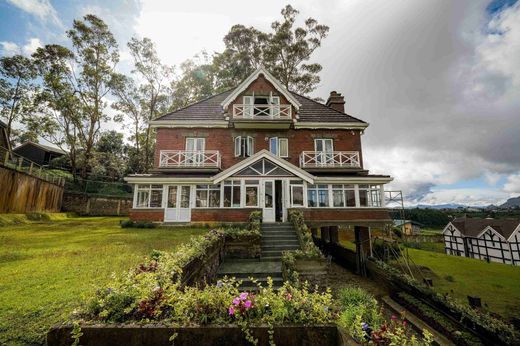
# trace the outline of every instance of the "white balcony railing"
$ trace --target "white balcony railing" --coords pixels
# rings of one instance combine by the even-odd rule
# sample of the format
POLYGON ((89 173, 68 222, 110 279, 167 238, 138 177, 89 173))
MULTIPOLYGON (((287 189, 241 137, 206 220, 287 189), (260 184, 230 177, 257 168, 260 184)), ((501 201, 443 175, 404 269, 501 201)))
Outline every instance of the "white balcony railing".
POLYGON ((233 118, 238 119, 256 119, 254 120, 267 119, 271 120, 275 119, 277 120, 284 119, 291 119, 291 105, 287 104, 277 105, 257 104, 253 105, 237 104, 233 104, 233 118))
POLYGON ((162 168, 220 168, 221 164, 221 157, 219 151, 196 151, 174 150, 162 150, 160 153, 160 162, 159 167, 162 168))
POLYGON ((315 151, 303 151, 300 156, 300 168, 356 168, 360 167, 359 151, 335 151, 331 152, 315 151))

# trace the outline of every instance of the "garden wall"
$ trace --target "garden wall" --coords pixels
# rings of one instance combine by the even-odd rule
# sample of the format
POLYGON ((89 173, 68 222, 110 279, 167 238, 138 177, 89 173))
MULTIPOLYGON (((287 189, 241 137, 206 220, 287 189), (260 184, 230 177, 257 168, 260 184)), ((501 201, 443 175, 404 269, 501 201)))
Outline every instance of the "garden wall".
POLYGON ((62 211, 67 212, 73 212, 79 215, 96 216, 124 216, 129 215, 129 211, 132 206, 132 198, 126 197, 115 197, 95 196, 87 194, 74 192, 66 191, 63 196, 62 211))
POLYGON ((224 258, 224 249, 225 239, 223 235, 211 246, 206 251, 204 255, 198 258, 195 258, 183 267, 181 281, 182 285, 204 287, 207 283, 211 283, 215 277, 219 267, 224 258))
POLYGON ((248 234, 246 235, 241 235, 237 237, 226 236, 225 243, 225 251, 226 257, 231 258, 238 258, 242 259, 253 258, 260 258, 261 250, 261 234, 248 234))
MULTIPOLYGON (((80 344, 84 346, 116 346, 173 345, 178 346, 209 345, 246 345, 250 344, 245 338, 244 332, 239 327, 219 326, 190 327, 174 328, 169 326, 155 325, 94 325, 92 326, 83 326, 81 330, 83 334, 80 339, 80 344), (169 340, 173 334, 177 334, 173 342, 169 340)), ((274 341, 277 345, 292 346, 308 345, 323 346, 335 346, 344 344, 336 325, 326 325, 324 326, 282 326, 274 327, 274 341)), ((70 346, 74 341, 71 336, 72 326, 55 326, 47 333, 47 346, 70 346)), ((252 334, 258 341, 258 345, 269 345, 268 327, 250 327, 252 334)))
POLYGON ((49 182, 28 174, 20 172, 0 165, 0 213, 19 213, 42 212, 60 212, 63 195, 63 187, 49 182))

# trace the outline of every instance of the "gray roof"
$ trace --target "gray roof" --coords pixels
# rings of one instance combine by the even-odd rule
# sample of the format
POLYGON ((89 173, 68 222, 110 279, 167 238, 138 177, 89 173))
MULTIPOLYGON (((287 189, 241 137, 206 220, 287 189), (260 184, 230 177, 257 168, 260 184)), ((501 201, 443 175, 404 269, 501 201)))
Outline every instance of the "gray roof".
POLYGON ((451 222, 462 234, 471 237, 477 237, 486 227, 490 226, 500 234, 506 239, 508 239, 520 223, 520 220, 504 219, 491 219, 469 218, 457 218, 451 222))
POLYGON ((13 149, 13 151, 17 151, 21 147, 29 145, 30 146, 34 146, 39 148, 44 151, 50 152, 58 154, 66 154, 66 152, 56 147, 54 147, 38 143, 32 142, 33 141, 28 141, 26 142, 25 142, 19 146, 13 149))
MULTIPOLYGON (((166 114, 155 120, 225 120, 225 115, 221 104, 233 90, 229 90, 200 101, 166 114)), ((301 95, 291 92, 301 104, 298 114, 300 122, 353 122, 364 123, 363 121, 345 113, 340 112, 329 107, 321 103, 301 95)))

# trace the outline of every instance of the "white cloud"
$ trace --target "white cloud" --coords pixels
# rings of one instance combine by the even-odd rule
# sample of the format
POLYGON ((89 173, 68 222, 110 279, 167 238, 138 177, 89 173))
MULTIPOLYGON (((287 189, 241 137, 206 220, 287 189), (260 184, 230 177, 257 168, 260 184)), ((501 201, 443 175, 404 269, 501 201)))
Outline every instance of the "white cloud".
POLYGON ((57 24, 61 26, 61 21, 60 21, 56 11, 52 5, 49 0, 7 0, 8 2, 22 10, 37 17, 42 20, 50 20, 57 24))
POLYGON ((445 189, 443 190, 438 190, 430 192, 423 197, 421 204, 431 205, 442 204, 461 204, 473 206, 486 206, 492 204, 501 204, 506 201, 509 196, 508 194, 501 191, 486 189, 445 189))
POLYGON ((516 196, 520 195, 520 174, 513 174, 515 175, 510 175, 507 179, 506 183, 504 185, 504 191, 509 192, 512 196, 516 196))
POLYGON ((15 55, 20 53, 20 48, 16 43, 7 41, 0 41, 2 55, 6 56, 10 56, 15 55))
POLYGON ((33 54, 36 50, 38 48, 43 46, 41 42, 38 38, 32 38, 28 40, 27 44, 23 46, 23 50, 24 54, 29 55, 33 54))

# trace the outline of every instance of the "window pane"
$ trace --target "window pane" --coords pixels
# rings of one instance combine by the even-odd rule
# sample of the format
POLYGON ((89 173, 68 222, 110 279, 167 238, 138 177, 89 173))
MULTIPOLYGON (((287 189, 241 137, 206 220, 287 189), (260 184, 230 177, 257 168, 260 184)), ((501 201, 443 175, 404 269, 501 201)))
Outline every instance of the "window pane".
POLYGON ((258 206, 258 187, 256 186, 246 186, 246 206, 258 206))
POLYGON ((206 190, 197 190, 196 193, 196 207, 207 207, 208 205, 207 206, 208 191, 206 190))
POLYGON ((209 195, 209 207, 220 207, 220 190, 210 190, 209 195))
POLYGON ((224 186, 224 207, 231 207, 232 193, 232 187, 230 186, 224 186))
POLYGON ((161 207, 162 203, 162 190, 153 190, 151 191, 150 200, 150 207, 161 207))
POLYGON ((149 195, 149 191, 138 191, 137 202, 137 207, 148 207, 149 195))
POLYGON ((295 206, 303 206, 303 186, 293 186, 291 187, 292 197, 292 205, 295 206))
POLYGON ((276 137, 272 137, 274 138, 270 138, 270 150, 274 155, 278 155, 278 141, 276 137))
POLYGON ((318 189, 319 206, 322 207, 328 207, 329 205, 328 194, 328 190, 324 190, 320 189, 319 191, 318 189))
POLYGON ((170 208, 176 208, 177 202, 177 186, 170 186, 168 190, 168 196, 167 207, 170 208))
POLYGON ((266 181, 265 184, 265 207, 268 208, 272 208, 273 206, 273 182, 269 181, 266 181))
POLYGON ((309 188, 308 193, 308 206, 311 207, 316 207, 317 205, 317 199, 316 190, 310 190, 309 188))
POLYGON ((334 190, 333 193, 333 206, 336 207, 344 207, 344 196, 343 191, 339 190, 334 190))
POLYGON ((238 184, 238 186, 233 186, 232 195, 232 206, 235 207, 240 207, 240 202, 241 188, 238 184))
POLYGON ((353 190, 346 190, 345 192, 346 202, 346 206, 349 207, 355 207, 355 191, 353 190))
POLYGON ((182 186, 181 189, 181 194, 180 207, 183 208, 189 208, 190 204, 190 186, 182 186))
POLYGON ((368 192, 369 191, 360 189, 359 192, 360 206, 368 206, 368 192))

